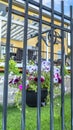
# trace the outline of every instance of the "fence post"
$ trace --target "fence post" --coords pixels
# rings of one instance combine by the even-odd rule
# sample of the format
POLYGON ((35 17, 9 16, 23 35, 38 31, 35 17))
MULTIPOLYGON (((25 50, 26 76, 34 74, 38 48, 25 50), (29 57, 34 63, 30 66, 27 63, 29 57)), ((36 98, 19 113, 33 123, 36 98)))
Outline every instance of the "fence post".
POLYGON ((71 39, 70 37, 71 43, 71 130, 73 130, 73 7, 71 5, 70 8, 70 14, 71 20, 70 25, 71 33, 70 35, 71 39))
POLYGON ((38 32, 39 30, 38 43, 38 84, 37 97, 37 130, 40 130, 41 128, 41 79, 40 81, 41 77, 41 45, 42 31, 42 0, 40 0, 39 13, 39 27, 38 32))
MULTIPOLYGON (((62 78, 61 89, 61 129, 64 130, 65 126, 64 125, 64 95, 65 91, 64 84, 64 32, 65 31, 61 30, 61 53, 62 51, 61 57, 62 61, 61 68, 61 74, 62 78)), ((61 1, 61 10, 62 14, 61 19, 61 27, 64 28, 64 1, 61 1)))
POLYGON ((4 86, 3 99, 3 120, 2 129, 5 130, 7 129, 6 124, 7 126, 7 107, 8 93, 8 77, 9 69, 9 65, 10 51, 10 40, 11 26, 11 19, 12 5, 12 0, 7 1, 9 2, 8 16, 7 27, 7 33, 6 46, 6 54, 5 65, 5 69, 4 82, 4 86))
POLYGON ((23 68, 22 79, 23 77, 22 84, 23 87, 22 92, 22 115, 21 126, 21 130, 25 130, 26 128, 26 117, 25 119, 26 115, 26 64, 27 60, 26 62, 27 48, 27 37, 28 23, 28 0, 26 0, 25 5, 25 14, 24 27, 24 31, 23 44, 23 68))
POLYGON ((48 33, 46 33, 46 44, 47 42, 46 49, 46 58, 47 62, 49 57, 48 56, 48 46, 47 46, 49 41, 48 38, 48 33))
POLYGON ((51 15, 51 25, 52 23, 51 32, 51 52, 50 56, 51 64, 50 77, 50 130, 54 130, 54 109, 53 96, 53 86, 54 88, 53 79, 53 73, 54 63, 53 59, 54 61, 54 44, 53 46, 54 42, 54 27, 53 29, 54 21, 54 0, 51 0, 51 10, 52 8, 51 15))

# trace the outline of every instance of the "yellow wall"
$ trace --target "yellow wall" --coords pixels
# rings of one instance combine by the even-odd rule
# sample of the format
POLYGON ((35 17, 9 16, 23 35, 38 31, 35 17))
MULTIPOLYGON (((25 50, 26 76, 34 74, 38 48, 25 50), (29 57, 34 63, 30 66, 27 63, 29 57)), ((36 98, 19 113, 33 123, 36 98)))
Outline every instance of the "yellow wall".
MULTIPOLYGON (((22 48, 23 46, 23 42, 12 40, 9 42, 15 46, 13 47, 17 47, 22 48)), ((2 42, 5 43, 6 43, 6 39, 4 38, 2 38, 2 42)))

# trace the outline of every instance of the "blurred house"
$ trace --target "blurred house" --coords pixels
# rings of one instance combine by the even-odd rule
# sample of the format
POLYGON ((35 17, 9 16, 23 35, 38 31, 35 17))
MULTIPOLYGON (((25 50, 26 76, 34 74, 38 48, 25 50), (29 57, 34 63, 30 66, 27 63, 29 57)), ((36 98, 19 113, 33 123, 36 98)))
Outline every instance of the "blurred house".
MULTIPOLYGON (((22 52, 20 53, 21 55, 22 56, 23 48, 23 44, 24 28, 24 18, 18 15, 12 13, 12 17, 11 32, 11 40, 10 44, 11 48, 10 49, 10 53, 12 54, 14 54, 10 56, 15 58, 13 59, 18 59, 17 56, 18 56, 19 48, 21 48, 22 52)), ((32 59, 35 60, 37 59, 38 51, 38 45, 37 47, 38 39, 38 30, 39 26, 38 22, 32 21, 33 20, 28 20, 28 32, 27 37, 28 37, 27 54, 27 58, 28 60, 32 59)), ((1 34, 0 39, 0 47, 1 45, 0 54, 0 58, 3 58, 5 55, 5 46, 6 42, 7 26, 7 16, 6 7, 8 7, 8 3, 7 0, 0 0, 0 30, 1 34)), ((50 43, 51 35, 51 27, 47 25, 42 25, 42 30, 43 32, 48 30, 49 31, 43 34, 42 33, 41 53, 42 59, 50 59, 50 51, 51 41, 50 43)), ((61 39, 59 38, 54 38, 54 60, 61 59, 61 39)), ((13 9, 18 11, 19 12, 25 13, 25 7, 23 3, 19 2, 17 1, 19 0, 13 0, 13 5, 12 7, 13 9)), ((36 18, 37 18, 39 13, 38 9, 31 6, 29 6, 29 15, 34 16, 36 18)), ((64 32, 64 41, 65 51, 65 55, 67 55, 68 51, 68 36, 67 32, 64 32)), ((43 17, 41 18, 47 22, 51 22, 51 15, 49 13, 43 12, 43 17)), ((61 25, 61 23, 60 19, 55 17, 54 19, 54 23, 57 25, 61 25)), ((54 31, 54 35, 55 35, 61 36, 61 33, 59 29, 55 29, 54 31)), ((70 23, 65 22, 65 27, 68 28, 69 24, 70 23)), ((20 58, 22 61, 22 57, 20 58)))

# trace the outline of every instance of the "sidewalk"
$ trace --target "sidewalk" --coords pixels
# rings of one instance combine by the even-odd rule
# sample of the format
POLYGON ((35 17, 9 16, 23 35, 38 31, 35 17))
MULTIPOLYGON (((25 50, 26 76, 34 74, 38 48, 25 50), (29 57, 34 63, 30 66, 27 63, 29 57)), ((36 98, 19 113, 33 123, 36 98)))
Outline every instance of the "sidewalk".
MULTIPOLYGON (((13 105, 14 103, 14 98, 15 92, 18 90, 16 88, 12 88, 8 87, 8 105, 13 105)), ((4 86, 3 81, 2 83, 0 79, 0 103, 2 106, 3 102, 3 90, 4 86)))

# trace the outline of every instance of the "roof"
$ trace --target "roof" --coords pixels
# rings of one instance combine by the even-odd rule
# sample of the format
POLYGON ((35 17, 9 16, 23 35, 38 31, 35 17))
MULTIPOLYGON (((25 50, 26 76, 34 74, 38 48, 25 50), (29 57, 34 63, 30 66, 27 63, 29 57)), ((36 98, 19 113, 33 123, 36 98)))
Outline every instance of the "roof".
MULTIPOLYGON (((23 39, 23 38, 24 32, 23 34, 24 30, 24 21, 20 21, 20 19, 14 20, 14 18, 12 18, 11 29, 11 39, 14 40, 22 41, 23 39)), ((0 15, 0 22, 1 34, 1 38, 6 38, 7 30, 7 17, 8 16, 7 12, 5 16, 2 16, 3 12, 1 10, 0 15)), ((38 33, 38 28, 39 24, 36 22, 31 22, 33 23, 28 23, 28 34, 27 32, 28 36, 27 35, 28 39, 32 38, 34 36, 38 33)), ((43 27, 42 31, 47 31, 45 30, 49 29, 49 27, 47 28, 48 27, 43 27)))
MULTIPOLYGON (((24 9, 25 7, 25 0, 13 0, 13 4, 19 7, 24 9)), ((28 7, 29 11, 33 12, 37 14, 39 14, 39 9, 34 6, 33 7, 30 3, 29 5, 29 9, 28 7)), ((43 11, 43 16, 47 18, 51 18, 51 16, 50 12, 45 11, 47 12, 43 11)), ((61 19, 60 18, 55 16, 54 19, 55 20, 59 22, 61 22, 61 19)), ((64 21, 64 23, 68 26, 69 26, 69 22, 68 21, 64 21)), ((44 7, 47 8, 47 6, 44 7)), ((6 0, 2 0, 4 1, 6 0)), ((50 11, 50 8, 49 9, 50 11)), ((57 11, 56 10, 56 12, 57 12, 57 11)))

